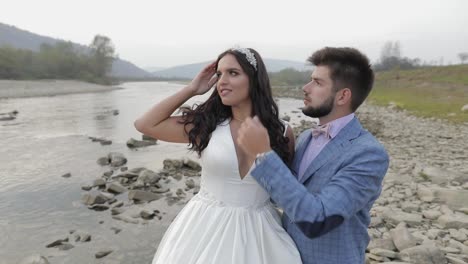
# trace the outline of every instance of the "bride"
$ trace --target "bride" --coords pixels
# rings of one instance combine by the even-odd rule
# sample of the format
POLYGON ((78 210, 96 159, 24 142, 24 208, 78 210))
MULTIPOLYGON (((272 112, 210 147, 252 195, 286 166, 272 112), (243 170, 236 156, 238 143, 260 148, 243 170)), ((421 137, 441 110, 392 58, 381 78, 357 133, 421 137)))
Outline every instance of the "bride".
POLYGON ((234 48, 221 53, 217 60, 204 68, 192 81, 189 85, 155 105, 135 122, 136 129, 144 134, 169 142, 188 143, 191 149, 197 152, 201 158, 202 171, 200 187, 200 192, 192 198, 173 221, 161 241, 152 264, 208 264, 213 263, 234 264, 289 264, 302 263, 298 251, 293 241, 282 227, 279 215, 270 202, 269 196, 249 173, 256 157, 246 155, 237 145, 237 132, 245 118, 257 115, 268 130, 272 149, 278 153, 286 164, 290 163, 294 150, 294 137, 291 128, 278 119, 278 108, 273 99, 266 68, 259 54, 254 49, 234 48), (207 93, 215 83, 216 87, 205 102, 191 109, 183 108, 182 116, 171 116, 172 113, 191 97, 207 93))

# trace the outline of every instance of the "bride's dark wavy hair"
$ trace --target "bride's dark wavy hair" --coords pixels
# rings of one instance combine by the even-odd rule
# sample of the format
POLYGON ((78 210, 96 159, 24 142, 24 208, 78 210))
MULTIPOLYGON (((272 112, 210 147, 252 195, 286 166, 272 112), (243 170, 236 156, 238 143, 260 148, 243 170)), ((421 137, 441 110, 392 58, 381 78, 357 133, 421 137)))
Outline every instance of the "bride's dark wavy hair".
MULTIPOLYGON (((252 102, 252 116, 258 116, 263 125, 265 126, 269 134, 271 147, 282 159, 288 165, 290 161, 288 143, 289 139, 283 135, 285 134, 285 127, 279 119, 278 107, 273 98, 267 71, 263 61, 259 54, 254 49, 249 49, 255 56, 257 63, 257 70, 248 62, 246 55, 233 49, 229 49, 219 55, 216 62, 216 69, 221 58, 229 54, 233 55, 249 78, 249 96, 252 102)), ((203 150, 207 147, 212 133, 219 124, 232 117, 232 112, 231 107, 223 104, 216 88, 205 102, 198 105, 194 105, 192 108, 186 107, 181 108, 182 114, 182 122, 185 126, 185 131, 188 135, 189 139, 189 148, 194 151, 200 156, 203 150), (187 127, 190 123, 194 127, 188 132, 187 127)))

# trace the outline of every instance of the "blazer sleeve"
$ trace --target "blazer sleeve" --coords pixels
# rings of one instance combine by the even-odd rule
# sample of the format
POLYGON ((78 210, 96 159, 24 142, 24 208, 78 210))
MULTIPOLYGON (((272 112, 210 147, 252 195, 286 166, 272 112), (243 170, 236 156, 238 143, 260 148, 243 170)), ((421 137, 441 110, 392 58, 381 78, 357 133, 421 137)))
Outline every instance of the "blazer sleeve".
POLYGON ((311 238, 320 236, 339 226, 342 222, 355 214, 377 198, 381 191, 381 184, 389 164, 389 158, 382 146, 363 146, 359 151, 355 151, 347 157, 346 161, 328 183, 317 192, 311 192, 295 178, 289 169, 275 152, 271 151, 265 154, 264 158, 259 162, 251 174, 270 195, 273 200, 277 203, 306 236, 311 238))

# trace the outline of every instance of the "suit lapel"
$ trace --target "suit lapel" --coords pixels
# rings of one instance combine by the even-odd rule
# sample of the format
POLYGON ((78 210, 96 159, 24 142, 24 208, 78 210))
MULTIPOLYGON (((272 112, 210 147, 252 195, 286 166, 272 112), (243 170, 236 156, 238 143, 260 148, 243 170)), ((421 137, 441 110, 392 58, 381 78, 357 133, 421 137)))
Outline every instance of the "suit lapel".
POLYGON ((328 162, 332 160, 343 153, 345 149, 350 143, 350 141, 358 137, 362 129, 362 127, 359 122, 355 117, 326 145, 318 155, 311 163, 306 170, 303 177, 301 179, 301 183, 303 183, 309 179, 314 173, 328 162))
POLYGON ((309 129, 308 129, 302 133, 298 140, 298 141, 294 159, 292 166, 292 167, 293 168, 296 178, 299 171, 299 169, 303 156, 308 145, 312 138, 311 130, 309 129))

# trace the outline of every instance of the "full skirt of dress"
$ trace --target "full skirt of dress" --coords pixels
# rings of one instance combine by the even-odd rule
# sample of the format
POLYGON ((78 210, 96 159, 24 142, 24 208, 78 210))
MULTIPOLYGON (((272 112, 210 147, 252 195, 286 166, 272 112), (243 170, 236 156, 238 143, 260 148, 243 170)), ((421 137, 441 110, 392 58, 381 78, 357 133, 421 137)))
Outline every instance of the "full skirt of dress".
POLYGON ((229 206, 213 198, 208 193, 202 192, 194 196, 178 215, 168 229, 160 243, 152 264, 234 264, 288 264, 301 263, 299 254, 293 241, 282 227, 278 213, 269 202, 255 207, 239 207, 229 206))

